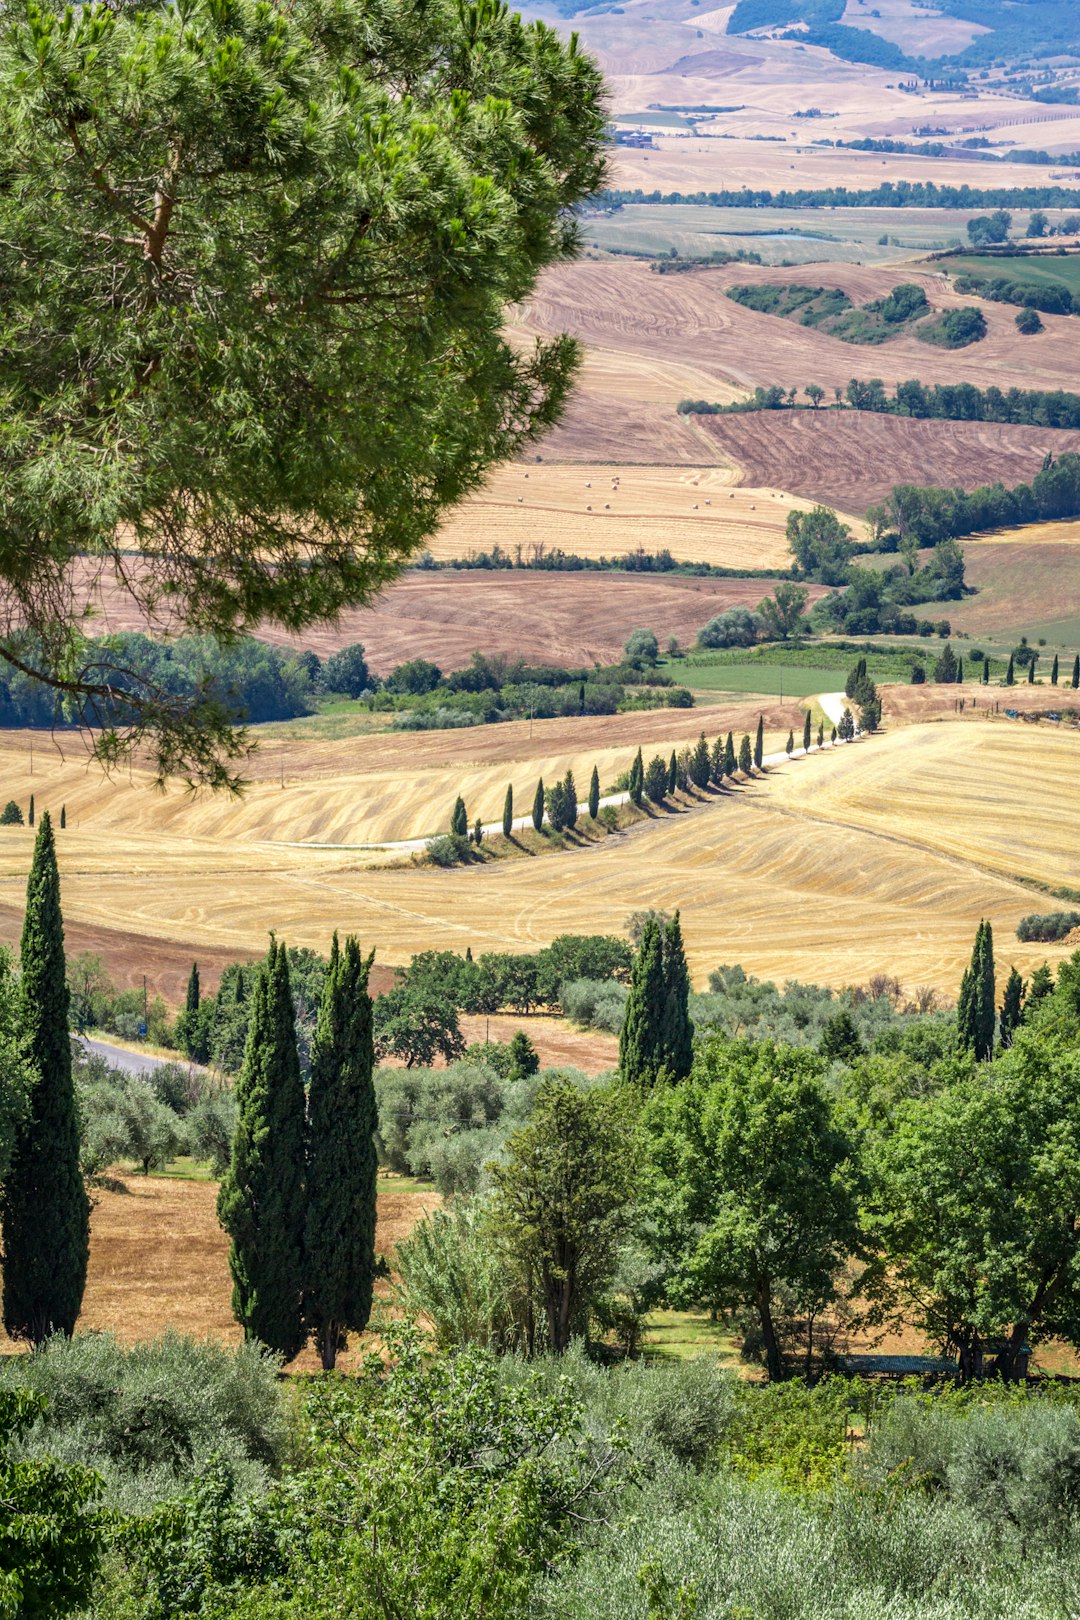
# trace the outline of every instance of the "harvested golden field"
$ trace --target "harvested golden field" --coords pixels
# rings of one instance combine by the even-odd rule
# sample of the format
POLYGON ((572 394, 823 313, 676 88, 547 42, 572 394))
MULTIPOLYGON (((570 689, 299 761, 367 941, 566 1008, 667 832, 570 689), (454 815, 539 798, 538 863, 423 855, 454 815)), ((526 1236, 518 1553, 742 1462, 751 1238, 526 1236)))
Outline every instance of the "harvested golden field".
POLYGON ((798 495, 851 511, 862 511, 885 497, 896 483, 972 488, 1000 481, 1008 486, 1030 481, 1039 471, 1048 452, 1080 451, 1080 433, 1004 424, 926 420, 853 411, 820 409, 706 417, 702 423, 722 456, 738 463, 748 484, 754 485, 768 473, 798 495))
MULTIPOLYGON (((697 807, 652 818, 593 847, 448 871, 412 867, 372 871, 352 852, 271 845, 266 838, 346 829, 362 777, 319 775, 276 796, 265 786, 239 807, 194 806, 205 834, 187 837, 170 798, 160 822, 143 809, 139 785, 95 788, 97 808, 59 840, 65 916, 86 928, 125 929, 175 945, 182 963, 204 949, 260 951, 271 927, 286 941, 324 948, 333 928, 357 932, 388 965, 426 948, 531 949, 563 931, 621 931, 628 913, 645 905, 682 909, 691 967, 698 984, 720 962, 741 962, 749 972, 843 984, 886 970, 910 988, 925 983, 954 996, 979 917, 992 918, 1003 957, 1027 972, 1056 948, 1013 945, 1015 922, 1041 901, 1015 874, 1040 882, 1078 884, 1075 828, 1080 807, 1077 734, 974 720, 920 725, 785 766, 697 807), (325 827, 310 825, 322 804, 325 827)), ((0 899, 17 907, 29 859, 29 829, 7 829, 0 840, 0 899)), ((503 759, 496 771, 475 763, 482 737, 457 734, 440 740, 444 750, 458 749, 457 784, 520 780, 503 759)), ((395 780, 385 777, 387 823, 401 812, 393 799, 410 801, 424 738, 385 739, 399 748, 395 780)), ((530 789, 551 733, 520 771, 530 789)), ((511 727, 500 727, 494 747, 512 748, 511 727)), ((0 761, 17 792, 11 753, 0 761)), ((38 776, 39 805, 54 801, 38 776)))
POLYGON ((806 509, 810 503, 769 487, 734 487, 740 478, 734 466, 631 467, 596 464, 554 464, 547 461, 504 467, 494 474, 484 493, 467 503, 444 527, 430 548, 435 558, 458 558, 499 545, 507 554, 528 560, 560 548, 586 557, 617 556, 636 550, 670 550, 677 560, 740 568, 787 568, 791 561, 784 528, 791 509, 806 509))
MULTIPOLYGON (((97 1191, 92 1213, 89 1270, 79 1331, 110 1332, 126 1343, 151 1339, 168 1330, 238 1344, 242 1333, 232 1317, 226 1238, 216 1217, 217 1183, 132 1174, 118 1177, 118 1190, 97 1191)), ((399 1192, 389 1177, 377 1200, 376 1251, 392 1259, 394 1247, 426 1211, 440 1203, 436 1193, 399 1192)), ((311 1350, 302 1352, 291 1365, 295 1371, 316 1371, 318 1360, 311 1350)), ((0 1353, 10 1353, 16 1348, 0 1331, 0 1353)), ((376 1284, 377 1298, 387 1299, 389 1286, 384 1281, 376 1284)), ((355 1344, 340 1364, 348 1368, 358 1352, 355 1344)))
POLYGON ((956 624, 972 636, 1031 628, 1072 649, 1080 645, 1080 555, 1075 534, 1071 538, 1063 533, 1064 526, 1046 525, 1043 529, 1057 529, 1058 538, 1043 532, 1030 539, 1007 540, 998 536, 963 541, 967 582, 977 588, 975 594, 949 607, 956 624))

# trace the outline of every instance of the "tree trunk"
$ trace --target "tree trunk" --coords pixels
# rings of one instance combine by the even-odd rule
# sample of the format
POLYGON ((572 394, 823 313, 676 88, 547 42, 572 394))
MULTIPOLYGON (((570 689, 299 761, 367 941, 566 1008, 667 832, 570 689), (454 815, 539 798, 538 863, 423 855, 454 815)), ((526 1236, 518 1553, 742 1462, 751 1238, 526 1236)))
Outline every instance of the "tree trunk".
POLYGON ((335 1369, 339 1335, 338 1324, 331 1320, 323 1323, 319 1335, 319 1350, 322 1369, 327 1372, 335 1369))
POLYGON ((763 1283, 758 1287, 756 1300, 765 1348, 767 1372, 770 1381, 781 1381, 784 1376, 784 1371, 772 1313, 771 1300, 771 1292, 767 1284, 763 1283))

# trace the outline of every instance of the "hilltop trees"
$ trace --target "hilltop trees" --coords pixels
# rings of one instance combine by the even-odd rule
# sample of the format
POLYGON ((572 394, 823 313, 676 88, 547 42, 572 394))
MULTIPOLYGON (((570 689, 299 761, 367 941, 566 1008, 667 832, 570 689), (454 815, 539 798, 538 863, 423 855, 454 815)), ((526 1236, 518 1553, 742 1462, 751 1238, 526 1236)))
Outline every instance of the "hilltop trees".
POLYGON ((680 1080, 689 1072, 693 1034, 688 1012, 689 982, 678 914, 666 924, 649 912, 644 921, 639 948, 633 964, 629 994, 620 1038, 619 1071, 624 1080, 646 1091, 661 1078, 680 1080))
POLYGON ((992 929, 988 920, 982 920, 977 931, 971 961, 962 978, 957 1010, 957 1034, 959 1044, 972 1050, 977 1061, 987 1061, 993 1054, 996 1025, 995 977, 992 929))
POLYGON ((304 1242, 304 1317, 325 1369, 332 1369, 348 1330, 362 1332, 371 1313, 374 1273, 377 1161, 374 1140, 377 1118, 373 1076, 372 1006, 367 987, 372 957, 363 958, 356 939, 349 936, 340 952, 335 934, 313 1047, 308 1098, 308 1145, 304 1242))
POLYGON ((110 716, 94 740, 104 759, 150 735, 158 769, 221 785, 239 746, 225 708, 203 693, 168 701, 136 671, 122 680, 106 660, 84 661, 76 594, 57 587, 83 553, 103 558, 142 618, 167 598, 178 621, 225 640, 263 620, 298 629, 370 599, 495 462, 511 457, 558 418, 577 360, 576 344, 558 337, 519 354, 504 340, 504 307, 526 295, 540 271, 574 252, 573 208, 603 184, 605 115, 600 70, 578 46, 497 6, 464 13, 451 4, 377 16, 359 0, 323 7, 192 1, 182 7, 20 8, 7 16, 0 51, 0 144, 19 185, 0 189, 0 233, 14 267, 0 316, 0 379, 9 436, 0 485, 6 595, 40 654, 31 659, 77 713, 96 704, 110 716), (134 544, 147 564, 131 571, 124 554, 134 544))
POLYGON ((26 1110, 16 1129, 11 1161, 3 1190, 3 1304, 5 1329, 11 1337, 39 1344, 52 1333, 71 1334, 80 1312, 86 1277, 89 1242, 89 1206, 79 1164, 79 1122, 73 1083, 59 878, 50 816, 46 810, 41 817, 28 884, 20 954, 21 970, 19 1024, 30 1083, 26 1110))
POLYGON ((305 1100, 296 1045, 295 1018, 286 951, 273 938, 254 987, 248 1038, 236 1092, 238 1118, 231 1163, 218 1192, 218 1217, 230 1238, 229 1265, 233 1281, 233 1310, 248 1339, 257 1339, 289 1360, 298 1353, 306 1337, 303 1324, 305 1191, 305 1100))

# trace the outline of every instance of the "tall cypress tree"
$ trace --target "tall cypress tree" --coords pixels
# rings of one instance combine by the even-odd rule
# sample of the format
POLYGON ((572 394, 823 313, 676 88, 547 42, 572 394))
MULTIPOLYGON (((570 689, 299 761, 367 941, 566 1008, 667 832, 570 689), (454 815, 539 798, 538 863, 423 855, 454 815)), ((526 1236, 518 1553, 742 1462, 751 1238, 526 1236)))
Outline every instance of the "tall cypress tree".
POLYGON ((543 825, 545 802, 545 795, 543 779, 539 778, 535 792, 532 810, 532 820, 534 829, 537 833, 541 832, 543 825))
POLYGON ((1080 688, 1080 653, 1074 657, 1074 661, 1071 679, 1071 684, 1074 689, 1080 688))
POLYGON ((578 803, 576 785, 572 769, 568 769, 563 784, 565 811, 565 825, 572 830, 576 828, 578 817, 578 803))
POLYGON ((822 720, 819 724, 817 736, 817 746, 820 750, 824 745, 824 724, 822 720))
POLYGON ((1059 679, 1059 659, 1057 654, 1055 653, 1052 664, 1050 680, 1053 686, 1057 686, 1059 679))
POLYGON ((31 793, 29 801, 28 824, 32 828, 35 824, 35 799, 33 793, 31 793))
POLYGON ((989 922, 983 919, 978 926, 971 961, 963 976, 957 1010, 958 1039, 961 1046, 971 1049, 978 1061, 986 1061, 992 1057, 996 1027, 996 1004, 992 930, 989 922))
POLYGON ((307 1201, 304 1260, 305 1318, 325 1370, 331 1370, 348 1331, 362 1332, 369 1318, 372 1304, 375 1257, 377 1157, 374 1142, 377 1118, 373 1078, 374 1061, 372 1007, 367 985, 372 957, 362 957, 356 938, 348 937, 341 952, 335 934, 313 1046, 308 1099, 307 1201))
POLYGON ((50 815, 42 813, 29 876, 21 944, 20 1021, 31 1082, 26 1114, 17 1127, 10 1170, 3 1191, 3 1300, 5 1328, 11 1337, 40 1343, 53 1332, 71 1334, 80 1312, 86 1277, 89 1242, 89 1205, 79 1165, 79 1123, 72 1076, 63 928, 58 871, 50 815))
POLYGON ((811 715, 809 710, 804 714, 803 744, 802 744, 804 752, 809 752, 811 745, 811 715))
POLYGON ((61 830, 66 829, 66 805, 62 805, 60 816, 60 826, 61 830))
POLYGON ((1017 970, 1013 966, 1005 988, 999 1023, 1001 1046, 1007 1049, 1012 1043, 1014 1032, 1023 1020, 1023 981, 1017 970))
POLYGON ((502 827, 503 836, 508 839, 511 837, 513 828, 513 789, 512 784, 508 784, 504 801, 502 827))
POLYGON ((732 732, 730 730, 726 738, 724 748, 724 775, 730 778, 734 776, 737 766, 736 755, 732 732))
POLYGON ((723 773, 723 737, 718 735, 710 750, 710 781, 713 785, 718 787, 722 785, 723 773))
POLYGON ((693 1055, 693 1033, 688 1007, 690 984, 681 931, 680 918, 678 910, 664 932, 663 944, 664 999, 661 1035, 663 1065, 672 1079, 678 1081, 686 1078, 690 1072, 693 1055))
POLYGON ((459 837, 468 837, 468 821, 466 805, 462 797, 458 796, 453 809, 450 824, 450 830, 453 835, 459 837))
POLYGON ((1035 673, 1038 660, 1038 656, 1033 654, 1028 665, 1028 673, 1027 680, 1028 684, 1035 684, 1035 673))
POLYGON ((675 794, 678 784, 678 763, 676 751, 673 749, 669 760, 668 769, 667 791, 669 795, 675 794))
POLYGON ((790 757, 794 748, 794 738, 793 731, 789 729, 789 733, 785 748, 786 753, 790 757))
POLYGON ((739 751, 738 769, 748 777, 752 772, 752 757, 750 740, 748 735, 744 734, 739 751))
POLYGON ((189 1013, 197 1012, 200 1005, 201 995, 199 971, 197 962, 193 962, 186 989, 185 1010, 189 1013))
POLYGON ((1006 687, 1015 685, 1015 663, 1014 656, 1010 654, 1005 680, 1006 687))
POLYGON ((631 767, 629 778, 628 794, 630 802, 636 807, 641 808, 644 790, 644 768, 641 748, 639 747, 631 767))
POLYGON ((662 932, 655 918, 650 916, 645 922, 638 951, 633 964, 630 987, 620 1039, 619 1070, 623 1080, 647 1090, 655 1081, 662 1063, 662 1038, 665 992, 662 932))
POLYGON ((754 766, 760 771, 763 767, 763 716, 759 715, 759 719, 756 732, 753 757, 754 766))
POLYGON ((990 665, 989 658, 984 658, 983 665, 982 684, 989 684, 990 674, 990 665))
POLYGON ((230 1238, 229 1265, 233 1280, 233 1311, 248 1340, 258 1340, 288 1360, 297 1354, 305 1339, 303 1319, 305 1194, 305 1100, 296 1042, 295 1016, 285 947, 272 940, 253 992, 246 1049, 236 1089, 237 1126, 230 1166, 218 1192, 218 1216, 230 1238))
POLYGON ((597 819, 600 805, 600 783, 598 769, 594 764, 591 775, 588 798, 588 808, 590 817, 595 821, 597 819))
POLYGON ((702 731, 690 755, 689 773, 691 782, 699 789, 703 789, 708 785, 710 773, 710 758, 708 744, 702 731))

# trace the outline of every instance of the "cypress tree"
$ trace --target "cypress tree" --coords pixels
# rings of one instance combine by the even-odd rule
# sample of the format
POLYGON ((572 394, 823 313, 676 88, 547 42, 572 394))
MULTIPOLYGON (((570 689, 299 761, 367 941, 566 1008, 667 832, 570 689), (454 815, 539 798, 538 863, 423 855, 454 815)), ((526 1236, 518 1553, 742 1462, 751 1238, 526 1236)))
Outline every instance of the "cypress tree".
POLYGON ((308 1100, 307 1200, 304 1256, 305 1320, 326 1371, 331 1369, 349 1331, 362 1332, 368 1321, 372 1305, 375 1256, 377 1158, 374 1141, 377 1119, 373 1077, 374 1060, 372 1006, 367 986, 372 956, 362 957, 356 938, 348 936, 341 952, 335 934, 313 1044, 308 1100))
POLYGON ((670 758, 668 769, 667 791, 669 795, 674 794, 677 788, 678 782, 678 763, 676 751, 673 748, 670 758))
POLYGON ((753 757, 754 766, 760 771, 763 767, 763 716, 759 715, 759 719, 755 739, 753 757))
POLYGON ((739 751, 738 767, 741 773, 747 776, 752 775, 752 757, 750 740, 748 735, 744 734, 739 751))
POLYGON ((466 806, 462 797, 458 796, 454 806, 450 822, 450 831, 455 836, 465 838, 468 834, 468 822, 466 806))
POLYGON ((218 1217, 230 1238, 229 1264, 233 1282, 233 1311, 248 1340, 258 1340, 290 1361, 298 1353, 306 1338, 303 1320, 305 1195, 305 1099, 296 1042, 295 1016, 285 947, 273 939, 255 984, 246 1048, 236 1088, 237 1124, 231 1162, 218 1194, 218 1217))
POLYGON ((1006 686, 1013 686, 1015 683, 1015 662, 1013 654, 1010 654, 1005 681, 1006 686))
POLYGON ((722 784, 723 774, 723 738, 718 735, 710 751, 710 781, 713 785, 718 787, 722 784))
POLYGON ((822 720, 819 724, 817 735, 817 746, 820 750, 824 745, 824 724, 822 720))
POLYGON ((646 1089, 655 1083, 662 1061, 662 1036, 665 1005, 665 984, 662 934, 656 919, 650 916, 646 920, 632 971, 630 989, 620 1038, 619 1071, 624 1081, 646 1089))
POLYGON ((1059 659, 1057 654, 1055 653, 1052 664, 1050 680, 1053 686, 1057 686, 1059 678, 1059 659))
POLYGON ((578 817, 578 805, 576 785, 572 769, 568 769, 563 784, 565 807, 565 825, 572 830, 576 828, 578 817))
POLYGON ((992 930, 989 921, 983 920, 979 924, 970 964, 963 974, 957 1010, 958 1037, 960 1045, 972 1049, 977 1061, 986 1061, 992 1056, 997 1022, 992 930))
POLYGON ((72 1074, 63 930, 58 872, 50 817, 47 811, 41 816, 28 883, 20 955, 19 1020, 31 1082, 26 1113, 16 1129, 11 1165, 3 1192, 3 1302, 5 1327, 10 1337, 38 1344, 55 1332, 71 1335, 80 1312, 85 1284, 89 1242, 89 1205, 79 1164, 79 1123, 72 1074))
POLYGON ((673 1080, 678 1081, 686 1078, 690 1072, 693 1054, 693 1036, 688 1007, 690 984, 681 931, 680 918, 678 910, 664 932, 663 945, 664 1000, 661 1034, 663 1066, 673 1080))
POLYGON ((1028 684, 1034 684, 1036 667, 1038 660, 1038 655, 1033 654, 1028 665, 1028 673, 1027 680, 1028 684))
POLYGON ((1080 688, 1080 653, 1074 657, 1074 661, 1071 679, 1071 685, 1073 689, 1080 688))
POLYGON ((999 1023, 1001 1046, 1006 1049, 1012 1044, 1013 1034, 1022 1021, 1023 1009, 1023 980, 1014 966, 1007 981, 1002 1004, 999 1023))
POLYGON ((963 685, 964 677, 963 657, 959 657, 957 661, 956 682, 963 685))
POLYGON ((690 780, 697 789, 704 789, 708 785, 710 774, 710 758, 708 744, 702 731, 690 755, 689 772, 690 780))
POLYGON ((990 675, 989 658, 984 658, 983 665, 982 684, 989 684, 990 675))
POLYGON ((542 830, 544 817, 545 797, 543 779, 539 778, 535 792, 532 810, 532 819, 534 830, 538 833, 542 830))
POLYGON ((503 808, 502 827, 503 836, 507 839, 511 838, 513 827, 513 791, 512 784, 508 784, 503 808))
POLYGON ((803 748, 804 752, 809 752, 811 745, 811 718, 810 711, 806 711, 804 717, 803 740, 803 748))
POLYGON ((480 816, 478 815, 474 824, 472 835, 473 842, 475 846, 479 847, 483 840, 484 835, 483 824, 480 816))
POLYGON ((600 782, 597 768, 594 764, 590 780, 588 803, 589 815, 595 821, 598 815, 600 804, 600 782))
POLYGON ((35 824, 35 799, 33 793, 31 793, 29 803, 28 822, 28 826, 33 827, 35 824))
POLYGON ((837 731, 835 726, 832 725, 830 737, 830 744, 835 745, 837 738, 837 731))
POLYGON ((60 816, 60 829, 66 829, 66 805, 62 805, 60 816))
POLYGON ((189 1013, 193 1013, 199 1010, 201 995, 199 970, 197 962, 193 962, 187 985, 185 1005, 185 1010, 189 1013))
POLYGON ((736 755, 732 733, 730 730, 726 738, 724 748, 724 775, 730 778, 734 776, 737 766, 736 755))
POLYGON ((789 730, 788 738, 785 746, 788 757, 792 754, 794 747, 794 740, 793 731, 789 730))
POLYGON ((639 748, 631 767, 629 781, 629 799, 634 806, 640 808, 643 799, 644 783, 644 768, 641 748, 639 748))

